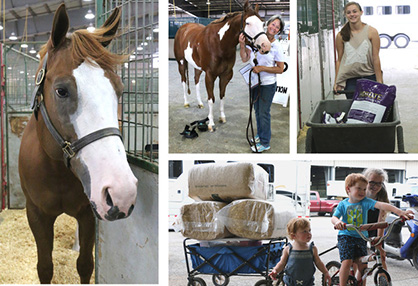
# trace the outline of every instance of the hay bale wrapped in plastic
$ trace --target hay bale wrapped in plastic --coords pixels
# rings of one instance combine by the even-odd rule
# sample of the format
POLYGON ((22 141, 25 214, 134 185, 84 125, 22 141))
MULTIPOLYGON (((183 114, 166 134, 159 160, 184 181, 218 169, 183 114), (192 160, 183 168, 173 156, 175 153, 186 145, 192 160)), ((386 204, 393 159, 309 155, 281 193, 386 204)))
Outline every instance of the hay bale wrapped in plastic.
POLYGON ((230 202, 239 199, 266 199, 268 190, 268 175, 266 171, 258 165, 251 163, 227 163, 225 164, 211 163, 209 164, 203 164, 194 166, 189 172, 188 176, 189 196, 198 201, 209 201, 207 200, 230 202))
POLYGON ((226 206, 227 203, 211 201, 206 201, 204 202, 197 202, 185 205, 182 206, 180 218, 181 224, 181 231, 183 236, 199 240, 211 240, 229 237, 232 236, 223 223, 217 218, 216 213, 221 209, 226 206))
POLYGON ((234 201, 218 212, 218 217, 226 226, 231 233, 239 237, 257 240, 284 237, 286 236, 286 226, 290 219, 296 217, 296 213, 292 207, 286 208, 275 209, 272 203, 266 201, 245 199, 234 201))

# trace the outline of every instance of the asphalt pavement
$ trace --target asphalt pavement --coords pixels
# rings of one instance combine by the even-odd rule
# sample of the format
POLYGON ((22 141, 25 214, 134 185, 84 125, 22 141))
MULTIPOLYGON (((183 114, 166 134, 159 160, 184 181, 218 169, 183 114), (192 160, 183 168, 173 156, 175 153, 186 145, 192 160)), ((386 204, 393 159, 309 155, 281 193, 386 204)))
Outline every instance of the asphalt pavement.
MULTIPOLYGON (((183 286, 187 285, 187 272, 185 256, 183 248, 183 242, 184 238, 181 233, 169 232, 169 286, 183 286)), ((311 225, 313 240, 320 253, 334 246, 337 240, 337 231, 334 230, 329 216, 321 217, 314 215, 311 218, 311 225)), ((392 286, 414 286, 418 285, 418 270, 413 267, 407 260, 400 261, 389 258, 387 259, 389 272, 392 278, 392 286)), ((234 286, 235 285, 246 286, 253 285, 263 278, 260 276, 252 277, 232 276, 228 285, 234 286)), ((325 264, 332 260, 339 260, 338 251, 339 250, 335 249, 321 256, 321 259, 325 264)), ((212 282, 212 276, 208 275, 199 275, 198 277, 203 278, 207 285, 214 285, 212 282)), ((321 273, 318 269, 315 274, 315 285, 321 285, 321 273)), ((404 242, 408 239, 409 233, 405 226, 402 231, 404 242)), ((374 285, 373 276, 368 278, 367 285, 374 285)))

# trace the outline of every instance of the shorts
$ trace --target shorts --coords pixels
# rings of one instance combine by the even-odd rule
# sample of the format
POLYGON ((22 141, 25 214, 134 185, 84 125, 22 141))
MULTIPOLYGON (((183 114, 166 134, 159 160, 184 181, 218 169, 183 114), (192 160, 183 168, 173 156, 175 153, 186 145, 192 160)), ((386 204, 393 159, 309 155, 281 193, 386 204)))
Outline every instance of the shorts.
POLYGON ((338 244, 337 244, 339 251, 340 256, 340 260, 341 262, 348 259, 354 260, 363 256, 365 256, 368 254, 367 249, 367 243, 361 238, 354 237, 346 235, 339 235, 338 238, 338 244))

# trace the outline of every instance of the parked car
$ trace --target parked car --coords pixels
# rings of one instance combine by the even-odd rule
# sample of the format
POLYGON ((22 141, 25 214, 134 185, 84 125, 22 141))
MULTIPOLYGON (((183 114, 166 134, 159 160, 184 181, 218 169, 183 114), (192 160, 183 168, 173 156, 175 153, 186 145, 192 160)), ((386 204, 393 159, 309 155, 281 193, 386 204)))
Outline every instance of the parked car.
POLYGON ((340 200, 327 200, 321 199, 318 192, 316 191, 310 191, 310 211, 313 212, 318 212, 318 216, 323 216, 328 213, 329 213, 332 217, 334 213, 338 204, 339 204, 340 200))

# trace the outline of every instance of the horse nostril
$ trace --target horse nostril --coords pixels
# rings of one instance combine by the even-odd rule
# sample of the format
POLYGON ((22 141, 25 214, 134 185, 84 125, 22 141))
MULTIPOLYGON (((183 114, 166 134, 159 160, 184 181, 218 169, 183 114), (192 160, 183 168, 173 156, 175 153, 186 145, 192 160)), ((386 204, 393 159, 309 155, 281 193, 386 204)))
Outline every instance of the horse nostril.
POLYGON ((111 197, 108 191, 108 188, 106 188, 105 191, 106 202, 108 206, 109 205, 110 207, 114 207, 112 206, 114 205, 111 197))
POLYGON ((133 206, 132 204, 128 211, 128 215, 126 216, 130 216, 130 215, 132 212, 134 208, 134 204, 133 206))

